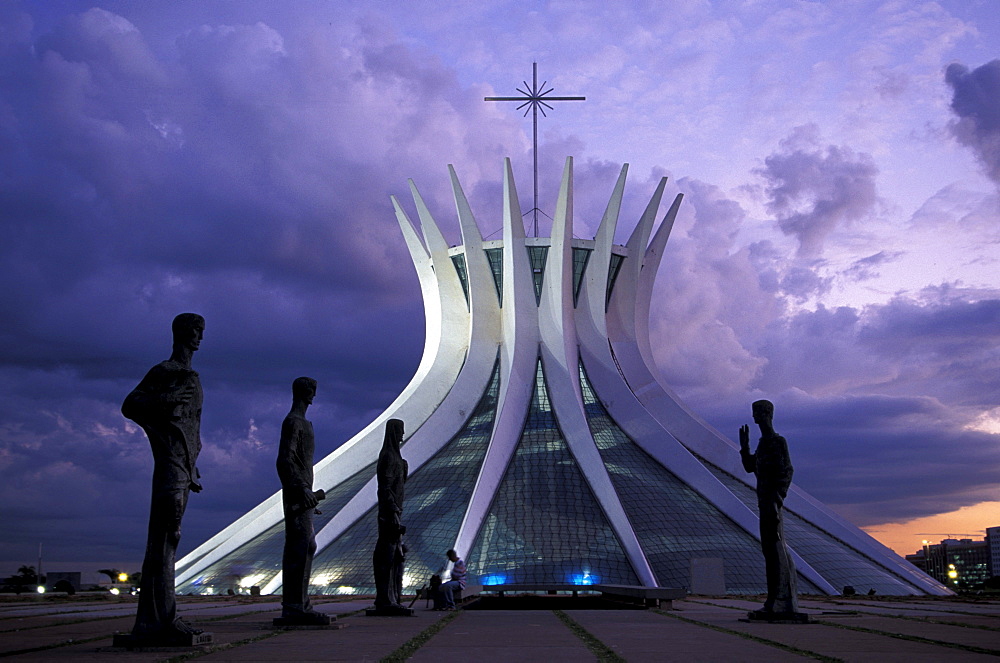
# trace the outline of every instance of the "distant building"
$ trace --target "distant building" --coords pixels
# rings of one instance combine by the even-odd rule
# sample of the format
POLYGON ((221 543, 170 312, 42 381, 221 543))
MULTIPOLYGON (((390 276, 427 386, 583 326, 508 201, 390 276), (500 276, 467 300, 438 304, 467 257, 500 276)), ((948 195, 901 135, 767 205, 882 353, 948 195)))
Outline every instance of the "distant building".
POLYGON ((961 539, 945 539, 936 544, 926 543, 923 549, 911 555, 907 555, 906 559, 942 583, 957 590, 974 589, 996 574, 996 569, 1000 567, 1000 527, 987 528, 987 535, 983 540, 961 539))
POLYGON ((50 571, 45 574, 45 585, 49 590, 60 591, 67 591, 70 587, 74 592, 81 589, 81 572, 77 571, 50 571))
POLYGON ((986 529, 986 540, 990 553, 990 573, 991 577, 1000 576, 1000 526, 992 527, 986 529))

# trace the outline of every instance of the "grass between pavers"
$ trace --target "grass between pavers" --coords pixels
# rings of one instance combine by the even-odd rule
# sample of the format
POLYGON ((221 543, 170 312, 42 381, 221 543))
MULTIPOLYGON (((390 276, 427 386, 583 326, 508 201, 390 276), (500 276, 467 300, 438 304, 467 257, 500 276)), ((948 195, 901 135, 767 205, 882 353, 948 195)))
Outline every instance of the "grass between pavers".
POLYGON ((977 653, 995 656, 1000 656, 1000 649, 991 649, 970 645, 966 645, 917 636, 902 634, 859 626, 842 624, 825 620, 815 620, 821 624, 846 630, 872 634, 924 644, 927 644, 955 649, 972 653, 977 653))
MULTIPOLYGON (((977 612, 947 609, 935 607, 936 610, 949 614, 965 616, 980 617, 985 615, 981 612, 977 612)), ((846 606, 851 605, 872 608, 882 607, 867 603, 856 603, 849 601, 828 599, 827 602, 837 605, 842 605, 846 606)), ((884 600, 876 602, 886 606, 890 606, 894 605, 898 606, 907 604, 902 600, 884 600)), ((940 601, 941 604, 946 606, 954 601, 940 601)), ((905 597, 883 597, 883 599, 900 598, 907 598, 905 597)), ((920 608, 900 608, 915 611, 920 608)))
POLYGON ((662 610, 652 610, 657 614, 702 627, 736 636, 786 651, 829 663, 843 663, 843 659, 838 658, 803 649, 741 631, 726 628, 673 614, 662 610))
POLYGON ((974 624, 945 620, 933 617, 916 617, 905 615, 880 615, 896 619, 934 624, 984 630, 995 632, 1000 632, 1000 627, 989 626, 984 624, 974 624))
POLYGON ((209 646, 197 651, 188 652, 166 659, 164 663, 177 663, 222 651, 261 641, 284 633, 285 631, 281 629, 267 632, 241 640, 218 645, 209 646))
POLYGON ((462 613, 459 609, 447 615, 425 629, 386 656, 380 659, 380 663, 401 663, 409 658, 432 637, 440 631, 449 623, 455 619, 462 613))
POLYGON ((578 623, 561 610, 552 610, 553 614, 559 619, 586 645, 588 649, 597 656, 597 660, 601 663, 626 663, 625 659, 578 623))
MULTIPOLYGON (((837 615, 846 615, 867 616, 925 623, 1000 632, 1000 628, 981 624, 972 624, 947 620, 935 617, 922 617, 909 615, 867 612, 858 610, 855 603, 854 609, 837 611, 837 615)), ((710 600, 699 599, 696 603, 732 610, 744 611, 745 608, 717 603, 710 600)), ((945 611, 952 614, 982 617, 982 613, 976 613, 952 611, 945 611)), ((835 605, 842 606, 852 605, 848 602, 829 601, 835 605)), ((866 604, 865 607, 875 607, 866 604)))

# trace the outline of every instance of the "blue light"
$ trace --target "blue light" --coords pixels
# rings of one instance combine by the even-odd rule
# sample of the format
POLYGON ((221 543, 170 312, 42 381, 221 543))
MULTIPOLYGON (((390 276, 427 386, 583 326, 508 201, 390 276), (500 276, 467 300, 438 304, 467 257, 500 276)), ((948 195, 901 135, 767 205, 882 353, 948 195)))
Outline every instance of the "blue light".
POLYGON ((571 574, 569 577, 570 584, 579 585, 590 585, 599 584, 600 580, 599 577, 588 572, 583 572, 585 573, 571 574))
POLYGON ((481 578, 481 583, 483 586, 492 585, 500 585, 505 584, 507 580, 507 576, 503 574, 494 574, 492 575, 488 575, 481 578))

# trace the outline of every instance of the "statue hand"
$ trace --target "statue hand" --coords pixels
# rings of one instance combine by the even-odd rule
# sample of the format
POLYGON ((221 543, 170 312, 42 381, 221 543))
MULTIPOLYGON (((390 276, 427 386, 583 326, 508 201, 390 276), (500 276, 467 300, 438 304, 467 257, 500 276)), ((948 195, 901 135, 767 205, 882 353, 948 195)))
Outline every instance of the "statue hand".
POLYGON ((313 491, 309 488, 303 488, 300 503, 304 509, 313 509, 319 503, 313 491))
POLYGON ((739 432, 740 444, 741 448, 749 448, 749 426, 745 424, 740 427, 739 432))
POLYGON ((197 493, 202 492, 203 486, 198 479, 192 479, 190 482, 190 491, 197 493))
POLYGON ((399 525, 399 533, 400 535, 404 535, 406 532, 406 526, 404 525, 399 525))

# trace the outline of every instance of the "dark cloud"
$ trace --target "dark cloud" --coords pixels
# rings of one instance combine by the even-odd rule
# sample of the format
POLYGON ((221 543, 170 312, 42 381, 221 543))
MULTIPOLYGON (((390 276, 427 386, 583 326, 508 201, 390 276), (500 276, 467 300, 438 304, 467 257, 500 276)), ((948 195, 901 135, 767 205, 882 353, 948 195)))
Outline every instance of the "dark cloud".
MULTIPOLYGON (((399 393, 417 366, 424 338, 419 288, 387 196, 394 193, 412 211, 405 180, 412 175, 451 243, 459 237, 445 164, 454 163, 485 235, 500 229, 502 157, 512 157, 523 210, 531 209, 531 154, 523 120, 509 108, 481 103, 490 90, 461 83, 452 68, 396 33, 382 17, 335 16, 328 29, 283 14, 266 23, 209 20, 207 9, 187 23, 173 15, 154 35, 135 26, 158 24, 153 4, 133 22, 98 7, 57 20, 0 3, 0 290, 0 518, 5 527, 0 560, 32 561, 40 541, 52 561, 141 560, 151 460, 144 435, 119 415, 120 402, 150 366, 169 354, 171 317, 183 310, 207 317, 206 339, 194 360, 206 390, 202 463, 207 491, 192 498, 181 548, 189 550, 278 488, 273 463, 280 422, 289 405, 291 378, 309 374, 320 381, 313 418, 320 458, 360 430, 399 393)), ((988 447, 995 438, 968 424, 997 402, 996 297, 943 289, 861 310, 848 307, 802 311, 797 306, 832 287, 816 257, 830 231, 868 215, 876 202, 871 158, 822 143, 809 127, 796 130, 764 164, 768 202, 783 231, 799 240, 800 259, 790 258, 769 242, 740 243, 748 212, 716 186, 688 178, 669 183, 666 202, 679 190, 688 194, 665 254, 651 321, 654 350, 670 384, 680 389, 693 408, 728 432, 753 397, 776 394, 804 487, 838 505, 906 516, 938 512, 984 491, 998 464, 988 447), (934 460, 945 454, 949 476, 928 479, 934 460), (823 479, 822 468, 834 466, 835 481, 823 479)), ((565 154, 576 154, 576 236, 593 236, 621 164, 586 157, 582 140, 545 128, 540 153, 540 207, 552 209, 565 154)), ((631 172, 618 236, 629 233, 662 174, 631 172)), ((894 257, 886 251, 855 261, 858 279, 894 257)), ((935 220, 953 208, 933 209, 935 220)))
POLYGON ((290 379, 306 373, 320 380, 314 415, 320 458, 356 433, 393 400, 417 367, 424 337, 419 287, 388 199, 390 193, 406 193, 406 178, 415 173, 437 173, 420 187, 430 201, 448 201, 445 229, 454 232, 446 164, 454 162, 475 205, 502 199, 493 190, 480 191, 480 159, 488 163, 490 183, 500 178, 503 145, 524 146, 517 122, 487 121, 481 93, 463 89, 442 63, 412 52, 388 33, 347 26, 340 44, 307 32, 281 34, 268 25, 203 25, 178 34, 169 54, 154 53, 135 24, 102 8, 64 17, 32 41, 30 17, 5 3, 0 14, 0 222, 6 239, 0 247, 0 383, 6 396, 0 404, 0 500, 7 531, 0 559, 24 559, 42 541, 76 559, 103 559, 115 547, 141 558, 150 461, 147 441, 118 412, 121 400, 151 365, 170 354, 169 320, 179 311, 197 311, 207 318, 206 339, 195 361, 207 393, 203 427, 206 492, 193 498, 183 546, 196 545, 277 488, 272 459, 280 422, 288 408, 290 379))
MULTIPOLYGON (((821 397, 795 389, 766 395, 776 404, 775 427, 788 440, 798 485, 860 526, 891 522, 903 522, 917 517, 951 511, 983 500, 996 499, 996 469, 1000 463, 1000 436, 973 428, 972 410, 947 406, 935 398, 871 394, 821 397)), ((722 412, 719 404, 706 406, 711 423, 734 436, 739 425, 750 422, 749 401, 727 403, 730 411, 722 412)))
POLYGON ((790 136, 782 140, 778 151, 765 159, 764 166, 756 171, 766 180, 767 209, 777 217, 779 227, 784 233, 795 237, 799 243, 799 256, 812 257, 821 254, 826 237, 837 228, 862 219, 871 214, 877 201, 875 180, 878 170, 871 156, 864 153, 855 153, 847 147, 830 145, 820 148, 818 129, 814 124, 795 128, 790 136))
POLYGON ((1000 58, 971 70, 965 65, 954 63, 946 67, 945 80, 953 91, 951 109, 959 119, 951 124, 952 132, 961 143, 971 148, 984 167, 988 177, 1000 185, 1000 58))

